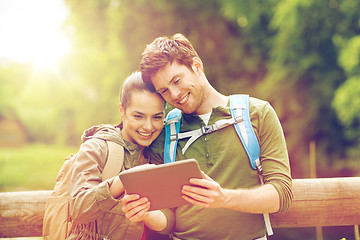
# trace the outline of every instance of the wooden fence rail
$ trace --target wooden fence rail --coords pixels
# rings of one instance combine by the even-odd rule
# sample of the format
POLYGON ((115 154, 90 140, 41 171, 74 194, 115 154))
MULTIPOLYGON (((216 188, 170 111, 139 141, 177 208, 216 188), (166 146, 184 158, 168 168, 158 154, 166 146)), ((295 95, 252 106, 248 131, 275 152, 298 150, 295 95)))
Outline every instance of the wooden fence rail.
MULTIPOLYGON (((284 213, 270 214, 271 221, 273 228, 313 227, 320 226, 335 226, 360 225, 360 177, 352 177, 350 178, 336 178, 296 179, 293 181, 294 185, 294 200, 291 209, 284 213)), ((51 191, 31 191, 27 192, 10 192, 0 193, 0 238, 23 237, 34 237, 41 236, 42 222, 46 201, 51 194, 51 191)))

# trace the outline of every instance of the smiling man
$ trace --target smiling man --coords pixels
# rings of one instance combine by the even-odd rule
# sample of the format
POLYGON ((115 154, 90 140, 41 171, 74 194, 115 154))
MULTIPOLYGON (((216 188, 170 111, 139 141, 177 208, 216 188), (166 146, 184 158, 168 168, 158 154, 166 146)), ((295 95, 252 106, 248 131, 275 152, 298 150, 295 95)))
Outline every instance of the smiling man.
MULTIPOLYGON (((274 110, 268 102, 251 97, 249 101, 249 108, 251 123, 259 143, 261 152, 260 159, 263 170, 262 176, 264 184, 259 180, 258 172, 251 168, 248 157, 234 128, 226 127, 222 129, 200 137, 190 145, 186 152, 182 153, 181 149, 185 146, 187 139, 180 139, 176 150, 176 161, 195 157, 204 173, 204 179, 191 179, 192 185, 184 186, 182 190, 183 196, 191 205, 184 206, 173 209, 162 210, 166 220, 163 233, 172 233, 175 239, 266 239, 266 230, 263 214, 288 210, 292 201, 292 182, 288 156, 285 139, 280 123, 274 110)), ((229 97, 220 93, 212 87, 205 75, 202 61, 188 39, 181 34, 176 34, 170 38, 160 36, 145 48, 140 64, 143 80, 152 83, 157 91, 172 106, 182 111, 181 132, 196 130, 204 126, 213 124, 219 120, 231 118, 229 103, 229 97)), ((123 203, 126 216, 133 221, 144 220, 147 214, 146 209, 147 199, 143 198, 139 199, 135 196, 126 196, 123 203)), ((164 138, 160 137, 151 145, 152 153, 151 161, 158 163, 163 163, 164 138)))

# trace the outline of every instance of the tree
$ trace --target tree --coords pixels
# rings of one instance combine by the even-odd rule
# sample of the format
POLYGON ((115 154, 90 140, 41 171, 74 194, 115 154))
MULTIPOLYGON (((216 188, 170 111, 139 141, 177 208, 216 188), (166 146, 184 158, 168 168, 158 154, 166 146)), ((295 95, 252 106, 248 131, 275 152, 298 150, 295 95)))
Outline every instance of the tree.
POLYGON ((360 138, 360 71, 359 67, 360 59, 360 36, 355 36, 347 40, 339 36, 334 39, 340 50, 339 63, 345 71, 348 78, 335 92, 335 97, 332 104, 337 113, 339 120, 345 128, 345 135, 350 144, 349 155, 353 157, 358 156, 359 152, 360 138))
POLYGON ((324 159, 321 165, 331 165, 337 158, 345 156, 348 142, 336 113, 331 106, 335 91, 346 79, 343 67, 339 65, 338 52, 338 47, 334 40, 338 36, 354 36, 359 30, 359 3, 353 0, 341 1, 330 0, 332 1, 297 0, 293 1, 268 1, 261 7, 253 7, 261 4, 253 0, 250 5, 247 1, 222 1, 224 11, 227 16, 242 23, 246 19, 249 24, 243 26, 239 24, 245 37, 254 40, 254 44, 250 44, 252 49, 259 49, 266 64, 266 73, 263 80, 258 83, 257 91, 259 95, 273 103, 282 121, 287 140, 293 167, 296 171, 294 176, 306 176, 306 172, 308 144, 312 140, 318 141, 318 150, 324 159))

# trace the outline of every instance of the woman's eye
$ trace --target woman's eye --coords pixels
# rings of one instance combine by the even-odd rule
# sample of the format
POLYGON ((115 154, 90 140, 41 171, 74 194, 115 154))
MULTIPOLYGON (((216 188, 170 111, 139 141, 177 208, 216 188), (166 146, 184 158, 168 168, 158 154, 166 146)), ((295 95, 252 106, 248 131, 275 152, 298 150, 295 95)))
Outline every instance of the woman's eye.
POLYGON ((162 95, 166 93, 167 91, 167 89, 160 91, 161 96, 162 95))
POLYGON ((134 119, 135 118, 139 119, 143 117, 140 115, 134 115, 134 119))
POLYGON ((181 78, 177 78, 174 82, 174 84, 178 84, 180 82, 181 78))

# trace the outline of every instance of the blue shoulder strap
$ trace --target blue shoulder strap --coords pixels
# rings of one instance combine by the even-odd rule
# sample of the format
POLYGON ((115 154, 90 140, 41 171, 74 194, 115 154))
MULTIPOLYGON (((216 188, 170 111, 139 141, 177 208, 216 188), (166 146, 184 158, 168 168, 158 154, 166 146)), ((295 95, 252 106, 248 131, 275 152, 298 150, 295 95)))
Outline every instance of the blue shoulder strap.
MULTIPOLYGON (((236 131, 246 151, 249 158, 250 162, 252 168, 257 170, 259 174, 259 178, 262 186, 264 183, 262 176, 262 169, 260 161, 260 147, 253 128, 251 123, 249 107, 249 95, 230 95, 230 110, 233 118, 241 116, 243 120, 234 125, 236 131)), ((268 213, 263 213, 264 219, 265 224, 268 235, 273 235, 273 231, 271 225, 269 215, 268 213)))
POLYGON ((256 170, 260 161, 259 162, 260 152, 260 147, 253 128, 251 123, 249 109, 249 95, 238 94, 240 95, 230 95, 230 109, 232 117, 235 119, 235 117, 240 116, 244 119, 240 122, 234 125, 236 131, 242 143, 249 158, 252 168, 256 170))
MULTIPOLYGON (((260 149, 259 144, 251 124, 249 109, 249 95, 230 95, 230 108, 231 114, 234 120, 235 120, 240 116, 243 120, 234 125, 236 131, 242 143, 249 158, 250 162, 252 168, 256 170, 259 166, 260 149)), ((176 149, 178 142, 178 135, 180 131, 181 119, 181 110, 177 109, 172 109, 168 114, 166 118, 165 127, 165 134, 164 157, 164 163, 174 162, 176 154, 176 149)))
POLYGON ((164 156, 164 163, 175 162, 176 151, 178 140, 177 141, 176 135, 180 132, 181 118, 181 110, 180 110, 176 108, 172 110, 167 114, 167 115, 165 123, 165 135, 164 156), (176 138, 176 140, 175 141, 171 141, 172 138, 176 138))

